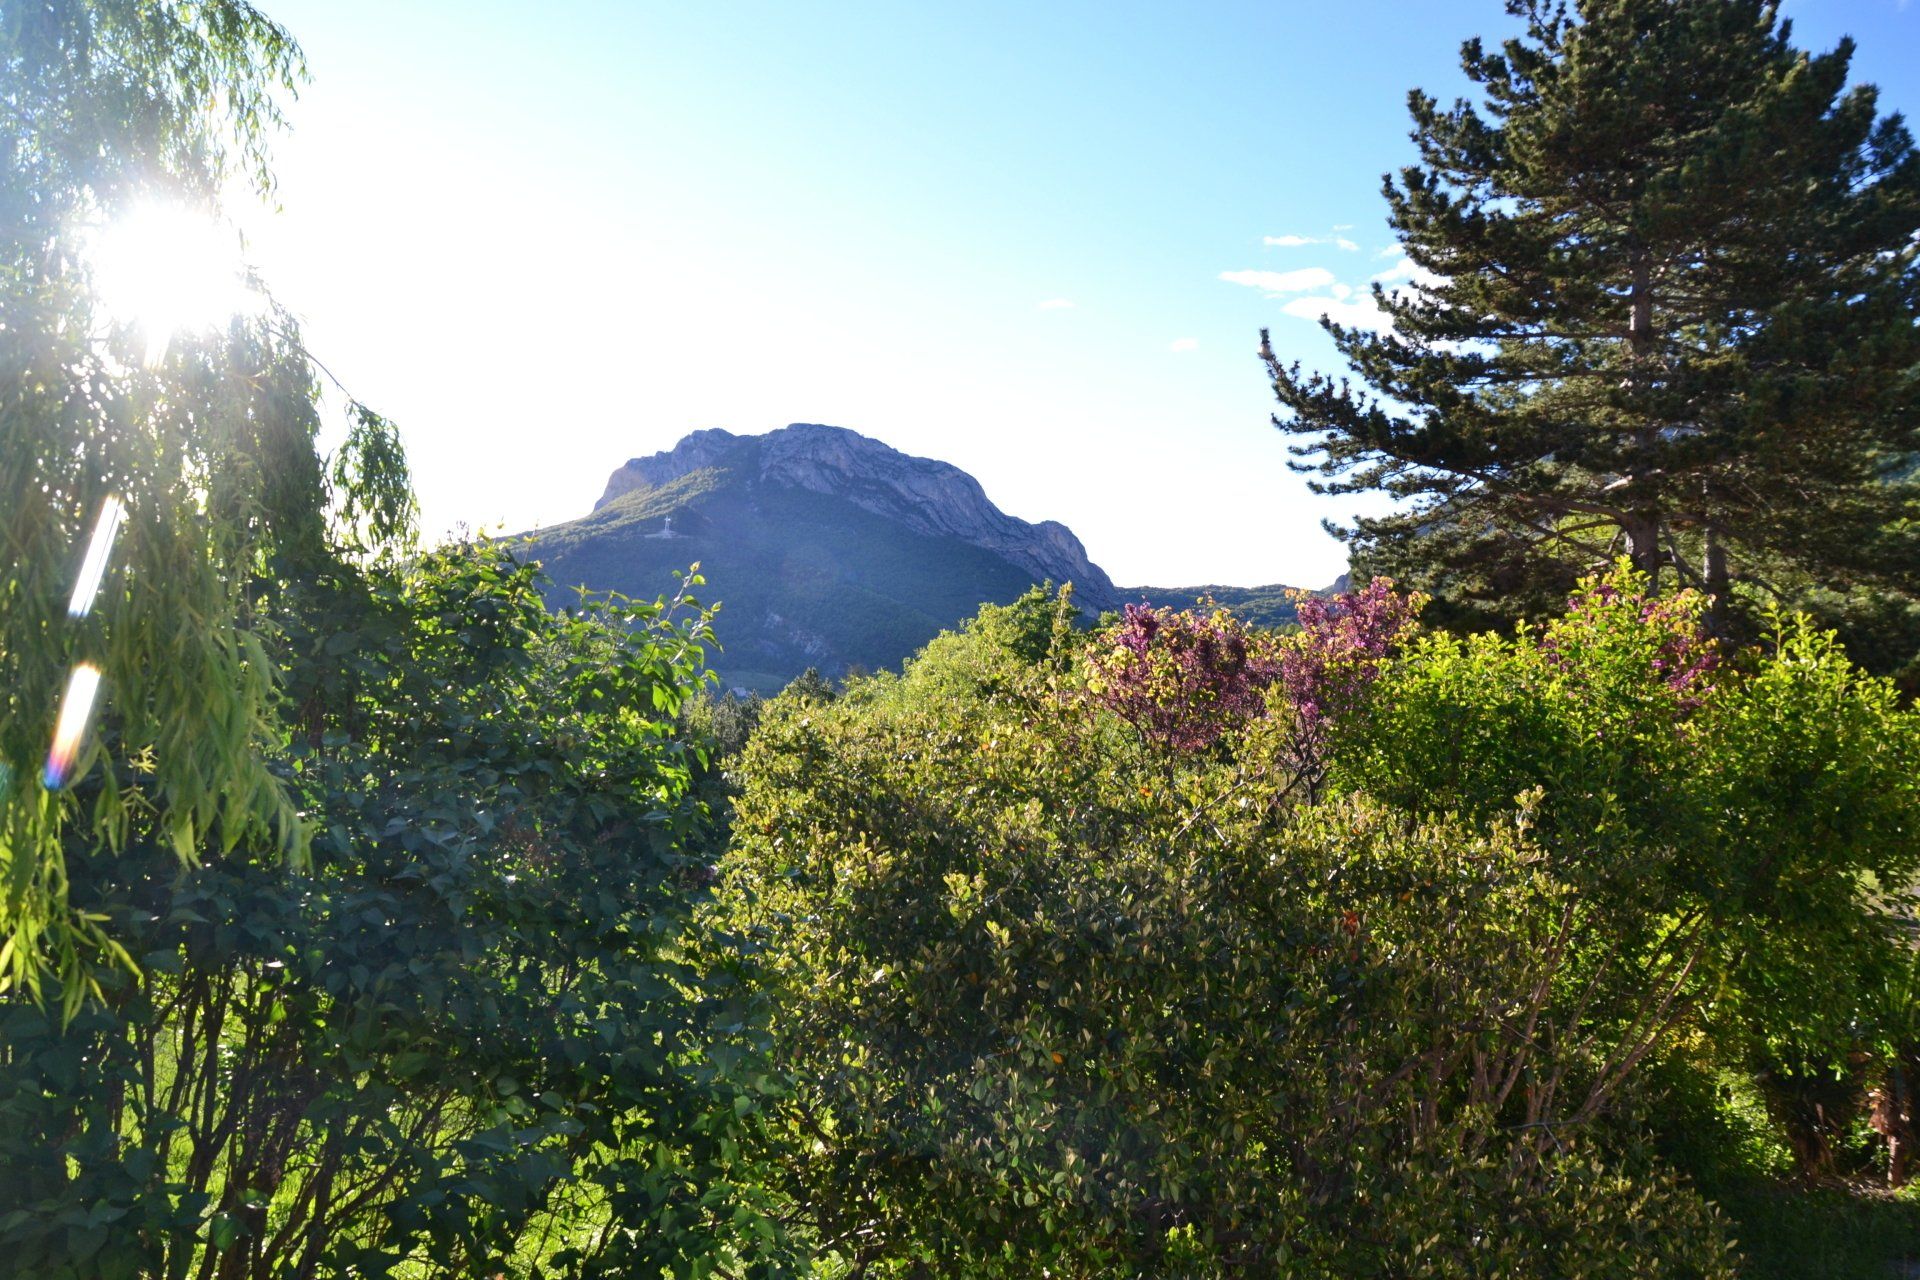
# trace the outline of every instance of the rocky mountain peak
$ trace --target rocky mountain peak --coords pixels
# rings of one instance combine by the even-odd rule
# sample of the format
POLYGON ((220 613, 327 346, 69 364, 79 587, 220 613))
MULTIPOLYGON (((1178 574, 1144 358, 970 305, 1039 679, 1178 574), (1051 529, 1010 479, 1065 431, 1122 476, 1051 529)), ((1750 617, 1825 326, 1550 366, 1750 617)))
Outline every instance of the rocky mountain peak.
POLYGON ((614 472, 595 510, 630 492, 656 488, 696 471, 720 467, 754 481, 833 495, 927 535, 953 537, 990 551, 1039 580, 1074 583, 1077 601, 1090 610, 1117 608, 1122 598, 1104 571, 1090 561, 1080 540, 1058 521, 1031 523, 1002 513, 972 476, 949 463, 909 455, 849 429, 821 424, 798 423, 760 435, 741 436, 718 428, 692 432, 667 451, 631 460, 614 472))

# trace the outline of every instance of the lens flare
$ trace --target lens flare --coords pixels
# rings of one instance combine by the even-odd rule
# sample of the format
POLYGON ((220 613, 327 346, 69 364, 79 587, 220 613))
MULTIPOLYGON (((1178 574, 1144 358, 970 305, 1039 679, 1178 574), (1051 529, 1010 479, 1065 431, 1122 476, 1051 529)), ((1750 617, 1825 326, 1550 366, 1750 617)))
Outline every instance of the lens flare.
POLYGON ((159 361, 175 335, 212 329, 233 316, 257 310, 257 297, 247 288, 235 235, 207 216, 181 206, 151 203, 134 207, 90 236, 87 251, 95 297, 100 309, 116 324, 136 330, 144 339, 147 364, 159 361))
POLYGON ((43 784, 50 790, 62 790, 71 780, 91 716, 100 680, 100 671, 91 664, 81 663, 74 668, 61 703, 52 745, 43 772, 43 784))
POLYGON ((117 535, 125 516, 124 506, 116 496, 109 495, 103 503, 76 582, 69 606, 69 618, 80 619, 90 611, 98 595, 117 535))

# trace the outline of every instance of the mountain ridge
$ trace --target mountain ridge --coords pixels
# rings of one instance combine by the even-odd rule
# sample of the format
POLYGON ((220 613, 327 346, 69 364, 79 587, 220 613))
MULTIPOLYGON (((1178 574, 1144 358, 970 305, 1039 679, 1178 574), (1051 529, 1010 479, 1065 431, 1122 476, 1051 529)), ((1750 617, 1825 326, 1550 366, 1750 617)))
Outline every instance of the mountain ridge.
POLYGON ((878 440, 842 427, 810 423, 796 423, 759 435, 740 435, 718 428, 694 431, 669 450, 630 460, 612 474, 595 511, 634 490, 659 487, 691 472, 726 462, 757 467, 759 480, 841 497, 929 536, 953 536, 990 550, 1035 575, 1035 581, 1074 582, 1077 598, 1094 612, 1118 607, 1122 598, 1107 574, 1091 561, 1078 537, 1060 521, 1029 522, 1006 514, 990 501, 976 478, 948 462, 906 454, 878 440))
POLYGON ((614 470, 590 514, 528 535, 552 582, 554 605, 565 605, 576 585, 648 598, 672 583, 671 574, 697 562, 720 609, 715 625, 722 649, 711 661, 728 684, 771 693, 811 666, 835 677, 856 669, 894 668, 941 631, 954 627, 987 603, 1007 603, 1037 583, 1073 584, 1075 601, 1093 615, 1133 602, 1186 607, 1205 595, 1266 626, 1293 620, 1285 587, 1117 588, 1068 527, 1056 521, 1027 522, 999 510, 976 479, 950 463, 912 456, 847 428, 797 422, 756 436, 709 428, 688 434, 670 449, 631 459, 614 470))

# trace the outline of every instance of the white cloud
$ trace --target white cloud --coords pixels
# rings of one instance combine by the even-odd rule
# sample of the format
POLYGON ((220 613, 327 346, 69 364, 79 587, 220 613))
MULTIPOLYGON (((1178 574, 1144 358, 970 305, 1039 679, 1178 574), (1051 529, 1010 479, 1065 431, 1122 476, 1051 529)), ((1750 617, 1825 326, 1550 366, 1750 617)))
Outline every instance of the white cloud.
MULTIPOLYGON (((1337 235, 1312 237, 1295 234, 1263 237, 1263 244, 1268 247, 1300 247, 1313 245, 1330 244, 1344 251, 1357 251, 1359 247, 1355 242, 1343 236, 1337 235)), ((1340 226, 1336 231, 1349 229, 1340 226)))
POLYGON ((1302 297, 1288 300, 1281 308, 1286 314, 1311 321, 1317 321, 1324 315, 1342 326, 1379 331, 1390 328, 1391 319, 1375 305, 1370 297, 1345 300, 1334 297, 1302 297))
POLYGON ((1391 267, 1371 277, 1373 281, 1384 283, 1406 280, 1420 286, 1427 286, 1440 283, 1444 278, 1419 266, 1410 257, 1403 255, 1391 267))
POLYGON ((1037 303, 1038 309, 1045 311, 1071 309, 1075 307, 1075 302, 1065 298, 1050 298, 1037 303))
POLYGON ((1402 252, 1400 245, 1396 244, 1387 246, 1376 251, 1372 256, 1378 259, 1394 258, 1402 252))
POLYGON ((1344 301, 1350 297, 1353 292, 1351 287, 1343 283, 1337 283, 1331 287, 1330 292, 1335 299, 1344 301))
POLYGON ((1196 350, 1199 345, 1198 339, 1189 337, 1175 339, 1171 344, 1169 349, 1174 352, 1184 352, 1196 350))
POLYGON ((1270 295, 1302 292, 1327 286, 1335 282, 1335 274, 1323 268, 1314 267, 1285 272, 1246 270, 1221 272, 1218 278, 1226 282, 1262 290, 1270 295))

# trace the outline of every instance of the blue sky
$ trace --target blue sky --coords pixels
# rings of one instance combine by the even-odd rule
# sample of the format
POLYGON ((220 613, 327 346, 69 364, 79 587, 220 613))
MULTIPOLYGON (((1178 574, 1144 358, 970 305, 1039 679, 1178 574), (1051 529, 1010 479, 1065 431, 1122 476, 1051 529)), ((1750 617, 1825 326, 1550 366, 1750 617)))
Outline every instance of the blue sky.
MULTIPOLYGON (((313 76, 277 149, 281 210, 244 212, 254 257, 332 371, 405 430, 428 527, 528 528, 584 514, 614 467, 706 425, 753 433, 794 421, 832 422, 967 468, 1011 514, 1066 521, 1121 584, 1326 583, 1345 562, 1319 521, 1348 511, 1291 475, 1254 348, 1264 324, 1284 354, 1331 368, 1331 346, 1305 315, 1394 266, 1379 177, 1408 158, 1404 98, 1412 85, 1454 96, 1460 39, 1507 29, 1498 0, 1271 0, 1266 4, 497 3, 286 0, 265 6, 305 44, 313 76)), ((1907 0, 1804 0, 1786 5, 1803 47, 1857 37, 1856 76, 1881 85, 1883 108, 1920 109, 1920 7, 1907 0)))

